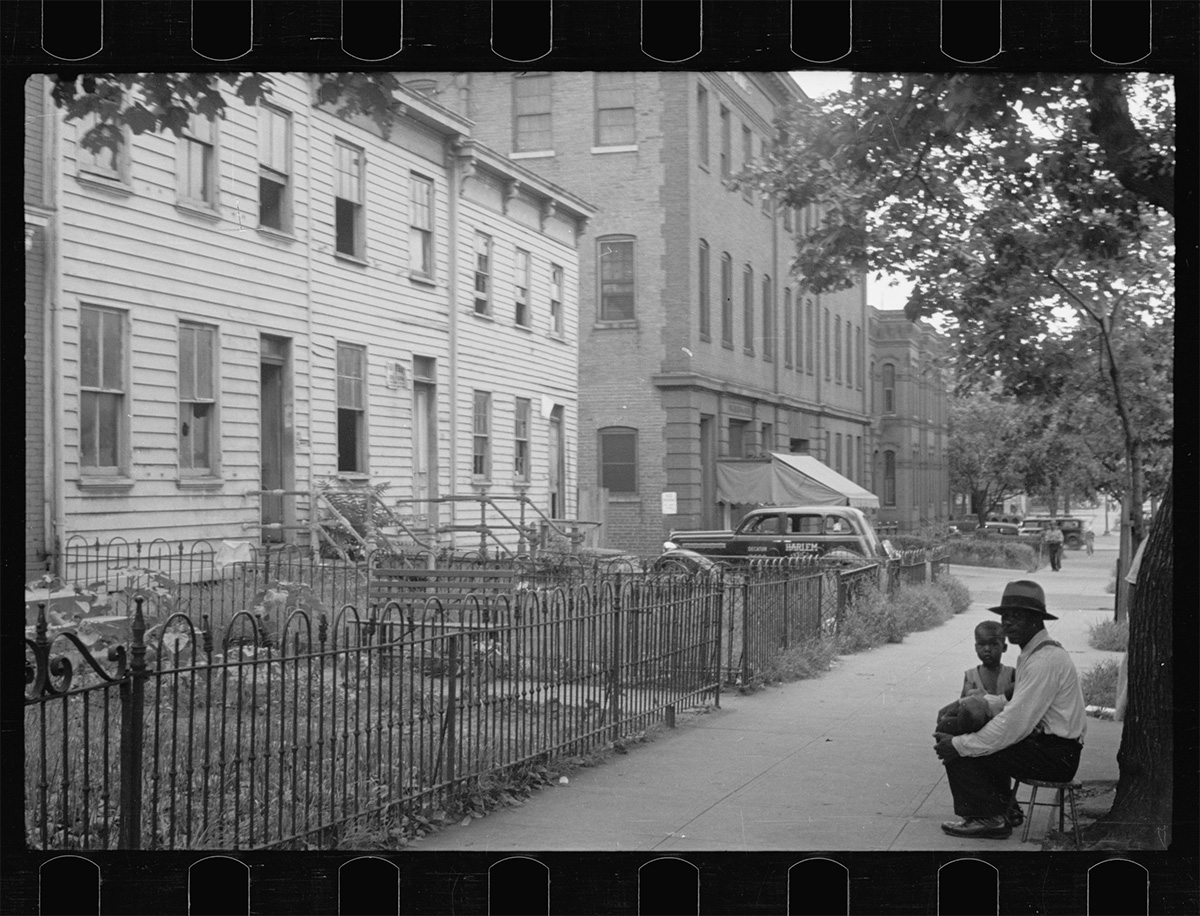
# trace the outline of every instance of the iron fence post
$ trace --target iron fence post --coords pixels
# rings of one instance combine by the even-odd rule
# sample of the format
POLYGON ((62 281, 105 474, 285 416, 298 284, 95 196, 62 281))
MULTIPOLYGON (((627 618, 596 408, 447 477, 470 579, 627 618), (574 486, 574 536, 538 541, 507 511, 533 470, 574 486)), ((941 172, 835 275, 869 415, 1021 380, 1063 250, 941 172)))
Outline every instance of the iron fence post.
POLYGON ((781 629, 782 633, 781 642, 781 648, 786 651, 789 645, 790 604, 789 599, 790 569, 785 568, 784 573, 782 603, 783 601, 782 612, 781 629))
POLYGON ((456 738, 457 672, 459 651, 458 634, 450 634, 448 638, 448 675, 446 721, 445 725, 446 733, 444 771, 447 782, 452 783, 456 776, 455 760, 457 743, 456 738))
POLYGON ((741 686, 746 687, 749 682, 750 663, 749 656, 749 605, 750 591, 749 576, 745 575, 743 579, 742 589, 743 593, 742 608, 742 633, 741 686))
POLYGON ((139 849, 141 844, 141 821, 144 714, 144 685, 146 670, 144 634, 146 629, 142 597, 136 597, 133 623, 129 674, 119 688, 122 715, 120 755, 120 824, 119 846, 125 849, 139 849))
POLYGON ((836 616, 835 630, 840 633, 840 629, 841 625, 844 620, 847 600, 847 588, 844 577, 840 571, 834 571, 837 578, 837 593, 836 616))
POLYGON ((619 738, 620 700, 620 683, 621 645, 623 618, 621 597, 622 593, 621 573, 617 572, 614 594, 613 621, 613 638, 612 671, 609 684, 611 695, 612 723, 612 738, 614 742, 619 738))
POLYGON ((716 606, 716 637, 715 660, 716 664, 714 706, 720 708, 721 685, 723 680, 721 668, 724 599, 725 589, 725 572, 723 568, 718 571, 716 606))

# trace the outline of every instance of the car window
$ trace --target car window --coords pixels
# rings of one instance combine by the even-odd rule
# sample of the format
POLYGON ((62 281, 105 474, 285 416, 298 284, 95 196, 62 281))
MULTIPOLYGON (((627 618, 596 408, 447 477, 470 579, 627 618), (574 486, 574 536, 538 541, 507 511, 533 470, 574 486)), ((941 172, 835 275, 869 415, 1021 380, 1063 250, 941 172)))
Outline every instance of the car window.
POLYGON ((777 534, 779 531, 779 517, 774 515, 765 515, 752 519, 747 525, 743 532, 750 534, 777 534))
POLYGON ((819 535, 822 530, 822 517, 818 515, 809 515, 793 514, 789 516, 789 532, 793 534, 814 535, 819 535))
POLYGON ((829 534, 849 534, 851 531, 848 520, 835 516, 829 516, 825 518, 824 533, 829 534))

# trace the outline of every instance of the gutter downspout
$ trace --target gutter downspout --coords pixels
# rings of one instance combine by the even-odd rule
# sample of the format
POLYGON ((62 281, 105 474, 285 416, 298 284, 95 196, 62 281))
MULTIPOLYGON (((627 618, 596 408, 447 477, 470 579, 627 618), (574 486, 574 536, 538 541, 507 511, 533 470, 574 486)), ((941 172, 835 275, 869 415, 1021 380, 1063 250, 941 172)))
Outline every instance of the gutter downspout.
POLYGON ((62 308, 61 182, 62 158, 60 116, 50 97, 49 80, 45 83, 43 107, 48 137, 46 180, 50 183, 51 213, 44 229, 44 244, 43 263, 46 275, 43 292, 43 307, 47 354, 44 376, 49 387, 48 397, 44 397, 43 414, 48 445, 44 476, 48 521, 44 534, 45 548, 53 558, 52 572, 61 576, 65 574, 65 559, 61 551, 65 544, 65 456, 61 429, 64 419, 62 380, 62 308))
MULTIPOLYGON (((449 435, 450 439, 449 456, 449 496, 457 497, 458 439, 458 348, 459 344, 458 325, 458 244, 459 198, 461 191, 460 169, 461 163, 457 153, 457 144, 462 139, 461 134, 447 140, 448 228, 447 288, 448 302, 448 359, 449 435)), ((450 525, 457 523, 457 502, 452 499, 450 503, 450 525)))

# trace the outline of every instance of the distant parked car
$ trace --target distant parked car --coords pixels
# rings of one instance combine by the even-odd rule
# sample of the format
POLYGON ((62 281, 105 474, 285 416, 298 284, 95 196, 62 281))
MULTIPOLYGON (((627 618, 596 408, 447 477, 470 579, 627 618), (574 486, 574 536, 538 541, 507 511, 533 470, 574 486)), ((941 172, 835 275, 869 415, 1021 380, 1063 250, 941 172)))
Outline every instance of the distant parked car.
POLYGON ((984 526, 976 531, 986 534, 1017 537, 1021 532, 1020 526, 1011 523, 1003 522, 986 522, 984 526))
POLYGON ((1052 517, 1048 516, 1031 516, 1026 518, 1020 529, 1021 536, 1032 537, 1040 537, 1042 531, 1056 525, 1063 533, 1065 547, 1072 549, 1079 549, 1083 547, 1086 527, 1084 520, 1069 516, 1052 517))

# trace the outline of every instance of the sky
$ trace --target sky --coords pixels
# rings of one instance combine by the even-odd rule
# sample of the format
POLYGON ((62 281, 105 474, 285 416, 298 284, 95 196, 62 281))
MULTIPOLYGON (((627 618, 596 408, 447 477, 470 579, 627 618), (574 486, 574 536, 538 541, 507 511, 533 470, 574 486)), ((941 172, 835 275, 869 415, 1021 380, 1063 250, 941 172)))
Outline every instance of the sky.
MULTIPOLYGON (((849 90, 853 72, 838 70, 824 70, 822 71, 792 71, 791 75, 810 98, 817 98, 838 90, 849 90)), ((867 278, 867 294, 868 304, 883 309, 903 309, 911 290, 911 284, 903 282, 896 286, 890 285, 892 278, 882 274, 867 278)))

